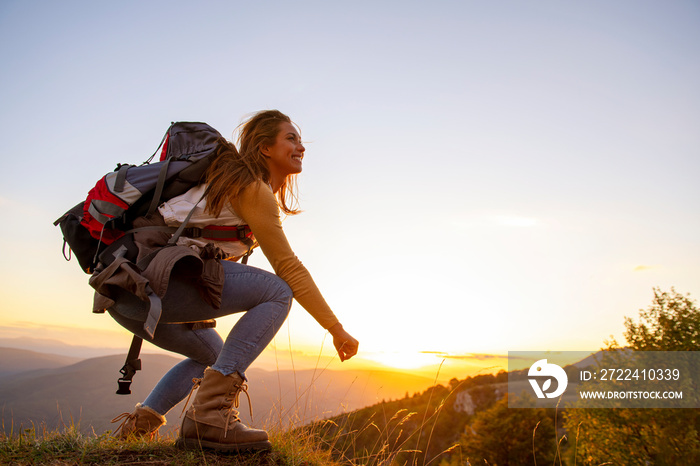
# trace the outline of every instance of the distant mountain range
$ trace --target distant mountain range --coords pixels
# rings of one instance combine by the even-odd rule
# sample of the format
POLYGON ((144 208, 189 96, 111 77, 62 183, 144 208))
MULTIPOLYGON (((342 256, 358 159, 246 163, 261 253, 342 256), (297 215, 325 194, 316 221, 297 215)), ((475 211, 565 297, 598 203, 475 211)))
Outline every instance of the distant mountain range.
POLYGON ((50 339, 45 339, 25 337, 17 337, 15 338, 0 338, 0 347, 5 348, 10 348, 21 349, 54 355, 71 357, 81 359, 117 354, 121 352, 125 354, 128 348, 128 343, 124 344, 124 348, 100 348, 85 346, 67 344, 61 341, 50 339))
POLYGON ((0 347, 0 377, 40 369, 46 369, 57 368, 79 362, 79 358, 51 354, 41 353, 14 348, 6 348, 0 347))
MULTIPOLYGON (((122 412, 131 412, 136 403, 144 400, 150 390, 165 372, 180 360, 172 356, 156 354, 141 354, 143 370, 136 373, 129 396, 116 395, 118 372, 124 361, 124 355, 101 356, 80 360, 73 357, 12 348, 0 348, 0 416, 5 434, 34 426, 52 431, 64 424, 79 424, 81 431, 101 433, 117 427, 109 421, 122 412)), ((299 426, 311 421, 354 410, 386 400, 397 399, 426 389, 434 382, 427 378, 394 372, 374 371, 317 371, 309 370, 287 371, 270 371, 251 369, 247 374, 249 381, 249 393, 253 404, 254 422, 250 419, 247 406, 240 406, 241 416, 244 421, 257 426, 299 426)), ((169 430, 179 427, 182 406, 178 405, 167 415, 169 430)))

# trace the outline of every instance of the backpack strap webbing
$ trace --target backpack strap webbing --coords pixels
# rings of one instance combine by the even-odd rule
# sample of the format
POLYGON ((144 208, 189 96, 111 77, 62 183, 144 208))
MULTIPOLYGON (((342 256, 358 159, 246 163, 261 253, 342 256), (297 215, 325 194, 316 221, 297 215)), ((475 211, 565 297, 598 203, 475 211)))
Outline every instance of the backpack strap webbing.
MULTIPOLYGON (((205 240, 220 241, 240 241, 247 244, 245 240, 250 236, 252 232, 249 226, 245 225, 235 226, 210 226, 201 227, 187 227, 181 231, 181 236, 192 238, 201 238, 205 240)), ((134 228, 126 231, 125 234, 136 233, 146 231, 159 231, 173 234, 177 232, 180 227, 173 227, 153 225, 134 228)))
POLYGON ((134 335, 126 358, 125 365, 120 370, 122 377, 118 379, 118 389, 115 394, 124 395, 131 394, 130 385, 134 376, 136 371, 141 370, 141 360, 139 359, 139 355, 143 340, 141 337, 134 335))
POLYGON ((123 192, 125 187, 126 179, 127 172, 131 165, 125 164, 118 164, 118 171, 116 179, 113 187, 114 191, 119 193, 123 192))
POLYGON ((172 159, 169 158, 164 161, 163 167, 162 165, 157 182, 152 200, 149 208, 147 214, 148 215, 152 214, 157 208, 160 203, 160 199, 163 192, 164 187, 167 174, 168 167, 172 159))

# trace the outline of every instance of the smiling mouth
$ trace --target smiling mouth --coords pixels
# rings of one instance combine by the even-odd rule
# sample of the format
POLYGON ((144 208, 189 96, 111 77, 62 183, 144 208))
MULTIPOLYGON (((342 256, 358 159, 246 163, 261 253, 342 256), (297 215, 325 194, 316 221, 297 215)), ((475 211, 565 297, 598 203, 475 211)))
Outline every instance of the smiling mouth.
POLYGON ((292 156, 293 161, 294 160, 297 160, 301 162, 303 158, 303 156, 292 156))

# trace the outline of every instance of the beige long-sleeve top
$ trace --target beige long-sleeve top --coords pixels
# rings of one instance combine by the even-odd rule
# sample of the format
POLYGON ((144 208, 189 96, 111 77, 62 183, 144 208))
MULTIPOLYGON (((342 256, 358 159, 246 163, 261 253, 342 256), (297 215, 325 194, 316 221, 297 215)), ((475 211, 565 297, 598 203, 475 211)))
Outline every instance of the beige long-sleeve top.
POLYGON ((249 185, 237 198, 229 199, 234 211, 250 227, 257 242, 277 275, 289 285, 297 302, 326 330, 339 322, 329 306, 306 268, 294 253, 284 233, 281 223, 277 201, 270 187, 261 181, 249 185))

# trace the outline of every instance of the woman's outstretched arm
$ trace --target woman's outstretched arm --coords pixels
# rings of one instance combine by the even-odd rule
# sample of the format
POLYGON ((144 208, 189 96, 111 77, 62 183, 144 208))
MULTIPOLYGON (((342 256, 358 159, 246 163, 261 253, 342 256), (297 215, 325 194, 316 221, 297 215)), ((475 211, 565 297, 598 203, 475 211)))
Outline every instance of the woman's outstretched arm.
POLYGON ((338 319, 326 302, 308 271, 294 253, 282 229, 277 202, 271 188, 262 182, 257 182, 245 188, 238 198, 230 200, 235 212, 248 224, 263 252, 278 276, 287 282, 294 294, 294 298, 314 317, 321 326, 330 332, 341 360, 349 359, 357 353, 358 342, 344 330, 338 319))

